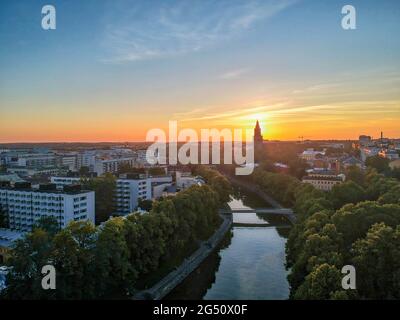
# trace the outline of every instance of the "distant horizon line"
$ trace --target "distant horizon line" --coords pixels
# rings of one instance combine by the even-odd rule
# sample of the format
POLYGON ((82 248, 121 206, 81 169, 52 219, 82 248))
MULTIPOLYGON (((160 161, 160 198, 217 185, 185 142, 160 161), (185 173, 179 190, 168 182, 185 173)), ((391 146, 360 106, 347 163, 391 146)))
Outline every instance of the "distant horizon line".
MULTIPOLYGON (((137 143, 135 144, 144 143, 142 144, 149 143, 153 143, 156 141, 28 141, 16 142, 10 141, 12 142, 0 142, 0 146, 3 145, 8 145, 15 144, 13 145, 22 144, 128 144, 137 143)), ((326 139, 320 138, 318 139, 262 139, 266 142, 270 141, 272 142, 276 141, 283 142, 293 142, 316 141, 358 141, 358 138, 352 139, 326 139)), ((400 138, 396 138, 384 137, 386 139, 395 140, 399 140, 400 138)), ((203 142, 203 140, 197 140, 192 143, 199 143, 203 142)), ((189 141, 178 141, 178 143, 185 143, 189 141)), ((370 137, 374 140, 378 140, 381 138, 374 138, 370 137)), ((170 143, 167 140, 166 143, 170 143)), ((223 143, 223 141, 220 142, 223 143)))

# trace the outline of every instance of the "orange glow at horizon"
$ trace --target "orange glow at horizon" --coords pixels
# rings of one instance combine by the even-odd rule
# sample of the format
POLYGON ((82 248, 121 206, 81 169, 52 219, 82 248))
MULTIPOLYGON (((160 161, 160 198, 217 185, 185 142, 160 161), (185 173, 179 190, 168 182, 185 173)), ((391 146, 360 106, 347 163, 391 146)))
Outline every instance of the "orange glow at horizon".
POLYGON ((140 142, 146 141, 146 134, 150 129, 157 128, 164 130, 168 134, 168 121, 175 118, 178 122, 178 129, 190 128, 196 130, 200 138, 200 129, 232 129, 253 130, 257 119, 260 124, 263 137, 268 140, 298 140, 302 137, 313 140, 338 140, 357 139, 359 135, 366 134, 377 137, 382 130, 387 138, 400 138, 400 103, 396 101, 382 101, 384 102, 365 103, 357 102, 353 104, 304 106, 269 105, 246 108, 240 108, 209 114, 200 112, 194 116, 190 113, 179 118, 172 114, 141 114, 97 112, 96 114, 81 112, 78 118, 75 113, 68 113, 68 109, 62 114, 56 111, 48 114, 43 114, 26 111, 25 115, 19 114, 4 114, 0 120, 0 143, 25 142, 140 142))

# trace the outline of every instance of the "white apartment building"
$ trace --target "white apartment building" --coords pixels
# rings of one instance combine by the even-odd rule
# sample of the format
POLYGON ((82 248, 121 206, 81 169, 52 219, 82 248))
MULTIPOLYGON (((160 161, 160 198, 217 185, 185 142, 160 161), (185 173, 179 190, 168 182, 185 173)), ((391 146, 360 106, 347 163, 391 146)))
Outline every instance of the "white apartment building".
POLYGON ((55 155, 51 153, 47 154, 38 154, 32 153, 34 154, 26 154, 19 156, 18 157, 18 161, 17 159, 16 165, 22 167, 28 167, 35 168, 48 167, 55 166, 56 164, 56 157, 55 155))
POLYGON ((77 163, 77 155, 73 153, 69 154, 59 154, 58 157, 58 164, 59 166, 68 168, 68 170, 73 171, 77 171, 78 166, 77 163))
POLYGON ((98 177, 106 173, 114 173, 118 171, 120 165, 122 164, 126 164, 133 167, 135 163, 135 158, 133 157, 123 157, 125 158, 104 159, 96 159, 94 164, 94 168, 93 171, 97 173, 98 177))
MULTIPOLYGON (((123 177, 116 180, 116 187, 115 198, 117 213, 122 214, 128 214, 135 211, 138 205, 139 199, 148 200, 152 199, 152 183, 165 183, 169 182, 172 183, 172 177, 156 177, 152 178, 142 177, 133 177, 128 174, 123 177)), ((55 184, 59 187, 79 183, 80 178, 76 177, 51 177, 51 182, 55 184)))
POLYGON ((93 172, 96 158, 96 152, 94 151, 86 151, 77 155, 77 169, 79 169, 82 167, 88 167, 91 172, 93 172))
POLYGON ((127 178, 117 179, 116 195, 115 196, 116 199, 117 213, 122 214, 128 214, 135 211, 138 205, 139 199, 146 200, 152 200, 152 187, 150 178, 138 178, 134 179, 129 177, 129 174, 127 178))
POLYGON ((13 187, 0 187, 0 204, 2 208, 8 216, 10 230, 13 230, 26 232, 31 230, 33 225, 42 217, 52 216, 56 218, 62 228, 66 227, 70 221, 75 221, 88 220, 95 223, 95 195, 93 191, 84 191, 80 190, 80 186, 70 186, 66 187, 61 191, 49 187, 45 188, 42 185, 40 189, 33 189, 26 183, 13 187))
POLYGON ((66 174, 65 170, 55 167, 38 168, 22 167, 7 167, 7 173, 13 174, 17 174, 21 176, 25 176, 44 175, 56 175, 62 173, 66 174))
POLYGON ((80 177, 64 177, 52 176, 51 178, 50 176, 50 181, 52 184, 56 184, 58 186, 63 186, 68 185, 79 184, 81 179, 80 177))

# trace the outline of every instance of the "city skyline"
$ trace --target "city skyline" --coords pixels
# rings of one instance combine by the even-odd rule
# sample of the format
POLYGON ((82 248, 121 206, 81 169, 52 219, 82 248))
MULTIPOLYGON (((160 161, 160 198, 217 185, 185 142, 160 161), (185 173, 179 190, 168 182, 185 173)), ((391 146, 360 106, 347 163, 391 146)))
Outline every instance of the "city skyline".
POLYGON ((400 41, 398 37, 400 5, 399 1, 351 1, 357 11, 357 30, 342 30, 341 23, 343 1, 318 2, 305 0, 265 1, 238 1, 198 2, 174 1, 169 3, 136 1, 87 1, 78 5, 73 2, 53 1, 57 14, 57 30, 43 31, 40 24, 42 3, 38 1, 7 2, 0 13, 0 143, 41 142, 144 142, 147 131, 153 128, 167 129, 169 120, 177 120, 179 128, 253 129, 255 122, 259 119, 264 139, 273 140, 325 139, 338 140, 356 139, 363 134, 379 137, 381 130, 389 138, 400 138, 400 41))

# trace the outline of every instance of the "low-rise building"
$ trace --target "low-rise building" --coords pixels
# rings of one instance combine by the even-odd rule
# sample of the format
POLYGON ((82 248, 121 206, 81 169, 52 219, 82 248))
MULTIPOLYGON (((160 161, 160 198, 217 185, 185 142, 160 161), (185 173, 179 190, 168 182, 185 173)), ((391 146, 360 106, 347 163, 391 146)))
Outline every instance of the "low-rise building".
POLYGON ((22 238, 24 234, 23 232, 13 231, 9 229, 0 228, 0 266, 4 264, 8 258, 10 249, 12 249, 13 245, 14 245, 15 241, 22 238))
POLYGON ((325 156, 325 150, 323 151, 316 151, 312 148, 308 148, 310 149, 305 150, 300 154, 300 158, 306 161, 313 161, 315 160, 317 156, 325 156))
POLYGON ((176 174, 176 187, 179 189, 183 190, 188 188, 194 185, 204 185, 205 181, 200 177, 199 176, 193 177, 190 172, 181 172, 177 171, 176 174))
POLYGON ((360 149, 360 156, 362 161, 365 162, 368 157, 370 157, 378 155, 380 151, 380 148, 376 147, 363 147, 361 148, 360 149))
POLYGON ((396 160, 400 158, 398 152, 395 150, 390 150, 384 149, 379 152, 379 156, 380 156, 387 159, 392 160, 396 160))
POLYGON ((343 169, 347 169, 350 167, 355 166, 361 169, 362 169, 365 167, 362 161, 353 156, 349 156, 341 160, 341 167, 345 168, 343 169))
POLYGON ((335 185, 343 183, 345 180, 345 175, 343 174, 339 174, 339 175, 333 172, 327 172, 320 171, 322 172, 310 172, 307 176, 303 177, 302 182, 304 183, 308 183, 314 186, 316 189, 324 191, 330 191, 335 185))

